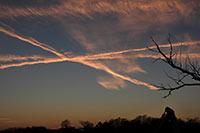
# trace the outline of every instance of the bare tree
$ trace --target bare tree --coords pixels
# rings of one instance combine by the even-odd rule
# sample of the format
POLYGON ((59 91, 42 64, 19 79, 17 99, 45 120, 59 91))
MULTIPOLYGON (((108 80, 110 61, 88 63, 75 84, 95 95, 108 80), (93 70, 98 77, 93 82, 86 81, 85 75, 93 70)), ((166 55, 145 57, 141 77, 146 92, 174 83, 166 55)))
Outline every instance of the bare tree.
POLYGON ((170 33, 169 36, 168 41, 169 45, 169 52, 167 53, 164 52, 161 48, 159 44, 151 37, 153 43, 155 44, 156 48, 156 49, 147 48, 150 50, 161 55, 161 58, 156 59, 154 62, 160 60, 168 64, 172 69, 176 70, 177 76, 175 77, 173 77, 169 75, 166 73, 167 77, 173 81, 174 81, 176 85, 175 86, 171 86, 169 83, 166 88, 166 86, 162 84, 160 85, 153 85, 161 89, 158 90, 161 90, 168 91, 167 95, 164 96, 164 98, 166 98, 172 94, 172 92, 181 88, 188 86, 200 86, 200 67, 198 63, 198 61, 191 61, 190 57, 188 55, 184 60, 183 62, 181 59, 181 52, 179 56, 180 57, 178 61, 177 56, 178 53, 174 53, 173 49, 173 45, 170 39, 170 33))

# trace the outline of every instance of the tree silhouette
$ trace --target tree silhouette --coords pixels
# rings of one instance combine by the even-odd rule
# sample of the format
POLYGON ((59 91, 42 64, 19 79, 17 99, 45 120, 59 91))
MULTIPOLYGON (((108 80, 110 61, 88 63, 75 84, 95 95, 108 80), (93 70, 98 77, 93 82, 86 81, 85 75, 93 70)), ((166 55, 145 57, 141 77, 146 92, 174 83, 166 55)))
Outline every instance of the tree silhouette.
POLYGON ((89 128, 93 128, 94 126, 94 124, 88 121, 80 121, 80 125, 81 124, 83 128, 88 129, 89 128))
POLYGON ((70 121, 66 119, 67 120, 62 121, 61 124, 61 128, 67 128, 72 127, 70 125, 70 121))
POLYGON ((181 59, 181 53, 180 56, 180 60, 178 61, 177 57, 177 53, 174 53, 173 49, 173 45, 170 39, 170 33, 169 35, 168 42, 170 46, 169 53, 164 53, 163 49, 162 51, 160 45, 151 37, 153 43, 155 44, 156 48, 157 49, 153 49, 147 48, 150 50, 161 55, 162 58, 159 58, 154 61, 156 61, 160 60, 168 64, 172 69, 176 70, 177 76, 177 77, 173 78, 175 77, 169 76, 166 72, 167 77, 173 81, 174 81, 176 85, 174 86, 168 85, 168 87, 167 87, 162 84, 158 86, 159 85, 153 85, 161 89, 158 90, 161 90, 168 91, 168 94, 163 97, 165 98, 171 95, 172 92, 181 88, 188 86, 200 86, 200 67, 197 61, 191 61, 190 57, 185 58, 184 63, 183 62, 181 59), (188 82, 189 81, 191 82, 188 82))
POLYGON ((82 121, 80 122, 82 126, 81 128, 76 128, 72 126, 70 126, 70 124, 69 120, 65 120, 61 123, 63 124, 62 128, 56 129, 49 129, 44 127, 38 126, 40 127, 26 127, 22 128, 20 127, 10 128, 0 131, 2 133, 174 133, 199 133, 200 131, 200 122, 199 118, 189 119, 186 121, 181 120, 176 118, 175 113, 172 108, 166 107, 164 113, 161 118, 157 118, 149 117, 145 115, 141 115, 137 117, 134 119, 130 120, 122 118, 111 119, 107 121, 103 122, 98 122, 95 127, 91 122, 87 121, 82 121))
POLYGON ((94 124, 88 121, 80 121, 80 125, 81 124, 83 128, 82 127, 83 131, 90 133, 92 133, 94 128, 94 124))

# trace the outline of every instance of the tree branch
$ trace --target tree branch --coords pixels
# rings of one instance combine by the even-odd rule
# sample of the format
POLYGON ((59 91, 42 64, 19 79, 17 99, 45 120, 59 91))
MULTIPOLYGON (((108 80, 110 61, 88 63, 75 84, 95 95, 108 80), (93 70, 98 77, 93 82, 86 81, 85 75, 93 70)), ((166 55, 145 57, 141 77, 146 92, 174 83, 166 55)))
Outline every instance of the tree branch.
POLYGON ((165 54, 161 49, 158 43, 151 37, 152 42, 153 42, 156 47, 156 49, 157 50, 148 48, 149 50, 160 54, 163 58, 164 59, 160 58, 156 59, 155 63, 157 60, 161 60, 169 65, 174 69, 177 70, 177 78, 174 78, 170 76, 166 73, 167 77, 175 82, 176 85, 177 83, 177 86, 173 87, 172 88, 169 84, 168 87, 166 87, 162 84, 160 86, 154 85, 156 87, 160 88, 159 90, 169 91, 168 92, 168 94, 163 97, 166 98, 172 94, 172 92, 181 88, 188 86, 200 86, 200 67, 198 67, 198 62, 192 62, 189 57, 188 55, 188 58, 186 58, 184 66, 182 64, 181 55, 181 51, 180 54, 179 65, 177 65, 177 58, 174 59, 174 56, 177 55, 173 53, 173 46, 170 39, 171 37, 170 33, 168 38, 169 48, 169 55, 165 54), (186 77, 191 77, 191 80, 196 81, 193 83, 185 83, 185 81, 184 81, 186 77))

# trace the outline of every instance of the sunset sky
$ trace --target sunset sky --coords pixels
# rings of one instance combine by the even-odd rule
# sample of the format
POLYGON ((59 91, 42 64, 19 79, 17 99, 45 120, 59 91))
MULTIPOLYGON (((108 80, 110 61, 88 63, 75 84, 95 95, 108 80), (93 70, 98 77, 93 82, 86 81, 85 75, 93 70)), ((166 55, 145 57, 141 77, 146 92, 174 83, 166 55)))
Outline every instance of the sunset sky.
POLYGON ((168 93, 164 91, 159 91, 152 84, 174 84, 167 77, 165 73, 175 76, 174 71, 166 64, 160 61, 153 63, 155 59, 161 57, 146 48, 148 47, 155 48, 150 37, 151 36, 162 46, 162 50, 167 53, 169 47, 167 39, 170 32, 175 53, 181 53, 183 61, 188 56, 194 61, 200 62, 200 4, 199 0, 0 0, 0 108, 0 129, 4 129, 10 127, 45 126, 49 128, 58 128, 62 120, 69 119, 74 126, 78 126, 79 120, 88 120, 92 122, 103 121, 118 117, 133 119, 139 115, 146 115, 154 117, 160 117, 167 105, 175 110, 177 117, 184 119, 196 117, 200 117, 200 87, 186 87, 174 92, 171 96, 165 99, 161 98, 168 93))

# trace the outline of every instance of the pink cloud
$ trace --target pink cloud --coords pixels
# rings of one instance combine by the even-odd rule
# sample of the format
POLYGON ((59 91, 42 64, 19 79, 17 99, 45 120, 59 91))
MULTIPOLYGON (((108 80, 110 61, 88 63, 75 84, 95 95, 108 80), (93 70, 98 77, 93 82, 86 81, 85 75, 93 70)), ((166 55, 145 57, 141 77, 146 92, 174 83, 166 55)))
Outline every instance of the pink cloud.
POLYGON ((110 90, 120 90, 121 88, 125 88, 127 85, 124 80, 121 79, 116 77, 98 77, 97 82, 102 86, 105 88, 109 89, 110 90))

